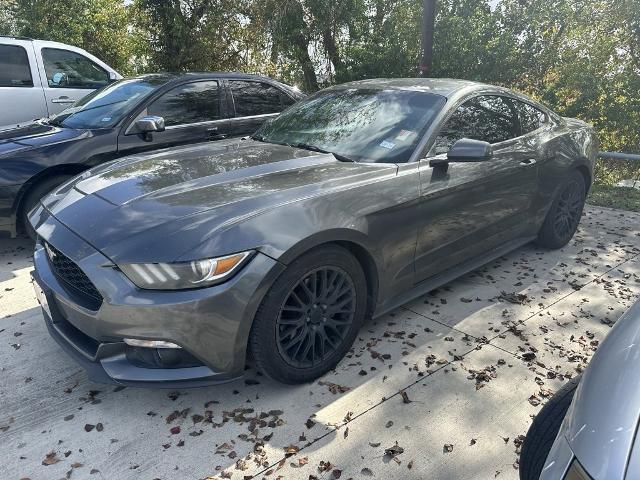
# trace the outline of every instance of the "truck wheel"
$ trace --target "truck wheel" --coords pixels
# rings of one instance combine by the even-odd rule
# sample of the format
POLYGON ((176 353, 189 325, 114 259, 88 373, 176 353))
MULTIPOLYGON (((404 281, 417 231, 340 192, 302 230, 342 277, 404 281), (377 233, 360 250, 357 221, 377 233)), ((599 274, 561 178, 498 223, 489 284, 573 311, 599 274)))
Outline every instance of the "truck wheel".
POLYGON ((56 176, 49 177, 33 185, 27 192, 21 204, 19 218, 22 227, 27 234, 31 239, 35 240, 36 234, 28 219, 28 215, 32 209, 36 207, 39 201, 47 194, 55 188, 71 178, 73 176, 67 175, 54 175, 56 176))

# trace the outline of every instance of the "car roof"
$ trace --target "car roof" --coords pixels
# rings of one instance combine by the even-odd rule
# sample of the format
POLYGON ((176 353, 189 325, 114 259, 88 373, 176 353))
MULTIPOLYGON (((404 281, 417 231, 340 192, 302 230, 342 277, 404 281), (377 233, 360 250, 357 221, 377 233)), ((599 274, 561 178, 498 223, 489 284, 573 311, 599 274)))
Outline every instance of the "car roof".
POLYGON ((150 81, 157 86, 168 87, 185 82, 212 79, 230 78, 234 79, 260 81, 266 82, 276 86, 285 91, 294 98, 298 99, 306 96, 295 88, 272 78, 260 75, 235 72, 191 72, 183 73, 163 72, 157 73, 146 74, 125 78, 128 80, 146 80, 150 81))
POLYGON ((281 83, 271 78, 259 75, 234 72, 215 72, 188 72, 184 73, 166 72, 146 74, 130 77, 132 79, 146 79, 153 78, 159 80, 165 80, 167 83, 172 82, 180 82, 186 80, 197 80, 213 78, 228 78, 252 80, 258 80, 281 83))
POLYGON ((3 39, 18 40, 28 42, 34 42, 43 46, 56 47, 64 47, 65 49, 69 47, 80 50, 85 51, 82 47, 55 41, 36 39, 30 37, 22 36, 0 35, 0 40, 3 39))
POLYGON ((377 89, 406 90, 436 94, 447 97, 450 97, 457 92, 468 87, 487 88, 497 88, 489 85, 471 81, 458 79, 440 78, 378 78, 351 82, 332 87, 334 89, 356 88, 377 89))

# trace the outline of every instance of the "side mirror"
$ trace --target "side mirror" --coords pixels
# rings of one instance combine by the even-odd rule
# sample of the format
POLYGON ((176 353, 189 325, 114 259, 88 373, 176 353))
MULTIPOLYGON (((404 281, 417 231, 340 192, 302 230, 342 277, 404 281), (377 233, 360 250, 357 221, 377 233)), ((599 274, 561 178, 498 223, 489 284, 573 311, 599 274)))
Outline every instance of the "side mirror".
POLYGON ((487 142, 465 138, 456 141, 447 154, 447 158, 449 162, 475 162, 484 161, 490 159, 492 155, 492 146, 487 142))
POLYGON ((428 164, 433 167, 442 166, 446 168, 449 163, 458 162, 480 162, 488 160, 492 157, 492 148, 490 143, 472 139, 464 138, 455 142, 448 152, 446 159, 432 159, 428 164))
POLYGON ((109 72, 108 73, 108 82, 110 83, 114 82, 118 80, 118 77, 116 73, 111 71, 109 72))
POLYGON ((161 132, 165 130, 165 125, 164 118, 159 116, 145 116, 136 121, 135 124, 137 132, 140 133, 161 132))

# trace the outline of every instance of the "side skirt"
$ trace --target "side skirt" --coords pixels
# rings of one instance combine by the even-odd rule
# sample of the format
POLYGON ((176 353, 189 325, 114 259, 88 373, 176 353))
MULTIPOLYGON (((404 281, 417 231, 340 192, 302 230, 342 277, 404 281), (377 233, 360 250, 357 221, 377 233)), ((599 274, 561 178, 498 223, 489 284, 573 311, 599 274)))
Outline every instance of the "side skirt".
POLYGON ((411 289, 391 299, 377 308, 372 318, 379 317, 415 299, 460 277, 465 274, 478 268, 534 240, 535 236, 514 239, 484 254, 459 264, 458 265, 425 280, 419 283, 411 289))

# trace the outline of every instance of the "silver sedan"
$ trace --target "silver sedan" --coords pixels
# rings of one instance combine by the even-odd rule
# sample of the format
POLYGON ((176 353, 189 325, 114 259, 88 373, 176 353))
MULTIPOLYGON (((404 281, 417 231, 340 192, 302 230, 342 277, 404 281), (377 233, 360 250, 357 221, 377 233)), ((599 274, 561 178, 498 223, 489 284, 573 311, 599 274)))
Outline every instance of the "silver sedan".
POLYGON ((582 377, 576 377, 563 386, 536 417, 524 442, 520 464, 520 480, 630 480, 640 478, 640 442, 636 442, 640 415, 640 325, 640 300, 622 316, 600 346, 582 377))

